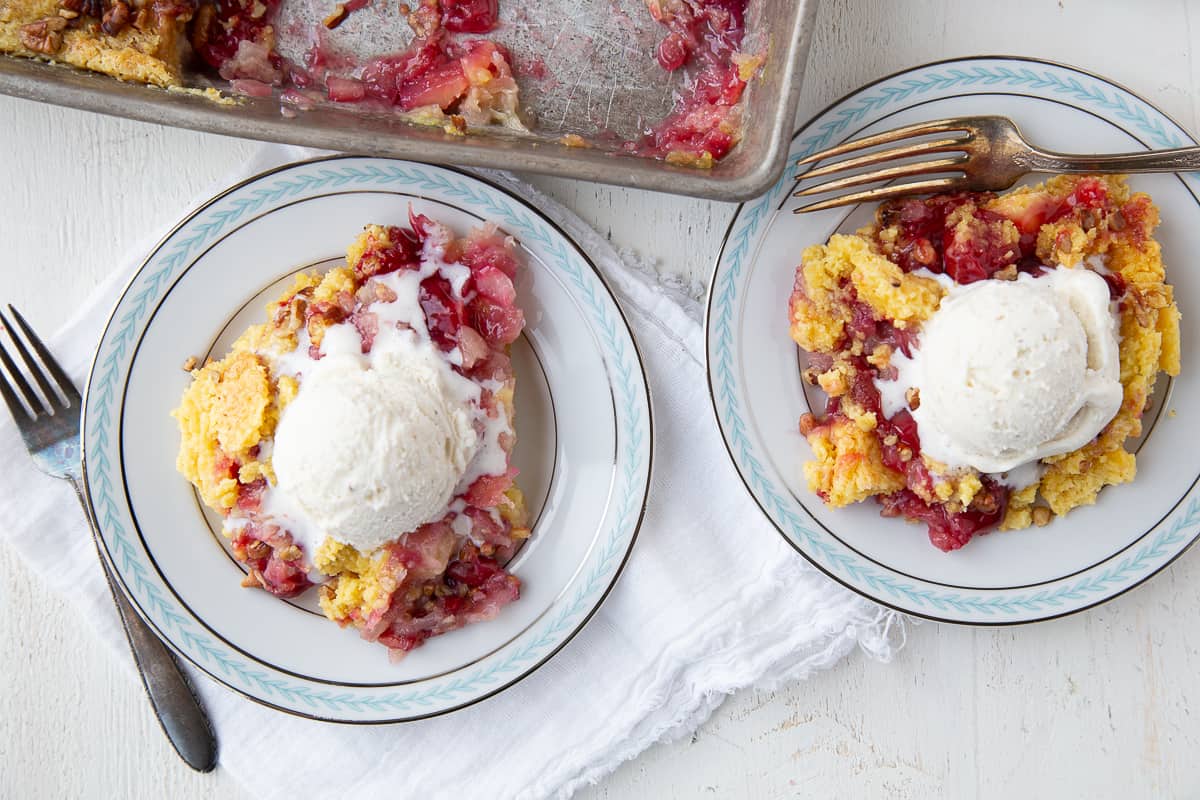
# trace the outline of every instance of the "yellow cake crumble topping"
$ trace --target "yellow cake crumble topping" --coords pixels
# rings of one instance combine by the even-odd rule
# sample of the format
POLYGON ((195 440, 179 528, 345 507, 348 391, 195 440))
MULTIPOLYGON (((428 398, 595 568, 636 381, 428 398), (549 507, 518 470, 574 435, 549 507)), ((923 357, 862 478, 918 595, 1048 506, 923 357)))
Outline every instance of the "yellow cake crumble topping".
POLYGON ((182 79, 182 61, 187 49, 185 26, 194 13, 189 3, 140 4, 123 0, 0 0, 0 51, 59 63, 107 74, 120 79, 165 87, 180 86, 182 79))
MULTIPOLYGON (((1094 502, 1103 487, 1132 481, 1136 474, 1135 456, 1124 448, 1127 440, 1142 433, 1142 418, 1160 372, 1177 376, 1180 368, 1179 313, 1165 275, 1161 249, 1152 234, 1160 218, 1148 195, 1131 192, 1122 176, 1080 177, 1058 176, 1038 186, 1020 188, 1003 195, 943 195, 924 200, 893 201, 879 208, 876 222, 852 235, 836 235, 803 251, 788 307, 791 338, 811 356, 803 377, 828 395, 835 411, 825 418, 806 413, 800 424, 815 457, 803 466, 809 488, 835 508, 876 496, 886 511, 931 523, 933 542, 943 549, 956 549, 975 532, 1026 528, 1094 502), (1036 274, 1039 265, 1093 270, 1105 278, 1119 313, 1119 358, 1123 400, 1117 413, 1094 440, 1074 451, 1045 458, 1033 483, 1008 489, 970 468, 951 469, 908 446, 914 436, 881 415, 874 378, 888 372, 895 350, 917 345, 922 326, 938 311, 955 268, 959 283, 981 280, 1015 280, 1023 270, 1036 274), (939 525, 955 532, 934 536, 939 525)), ((919 408, 920 396, 910 389, 909 408, 919 408)))
MULTIPOLYGON (((520 582, 504 566, 529 533, 524 496, 513 482, 514 378, 508 349, 525 324, 512 283, 517 267, 513 241, 489 224, 460 239, 439 223, 414 214, 411 229, 368 225, 349 247, 345 266, 298 274, 279 298, 266 306, 266 322, 248 327, 223 357, 196 368, 196 358, 187 359, 191 378, 174 413, 181 431, 177 467, 207 505, 220 514, 235 557, 249 570, 246 583, 289 598, 318 585, 320 606, 328 618, 386 646, 398 657, 435 635, 491 617, 519 595, 520 582), (348 475, 395 474, 410 467, 393 459, 407 457, 403 448, 370 451, 384 436, 416 437, 418 429, 404 417, 359 436, 316 440, 311 417, 312 397, 303 393, 307 379, 319 386, 322 373, 343 381, 358 375, 376 379, 398 362, 434 372, 398 372, 385 391, 386 398, 411 385, 442 394, 429 402, 457 403, 443 414, 462 421, 448 436, 466 429, 473 439, 425 439, 419 458, 447 458, 448 482, 429 497, 431 511, 405 512, 415 506, 406 492, 417 472, 400 480, 399 509, 416 519, 392 533, 390 520, 380 526, 367 516, 366 533, 350 536, 343 522, 320 523, 305 501, 332 486, 335 502, 357 514, 370 512, 348 475), (330 449, 348 441, 351 462, 361 452, 385 453, 369 474, 331 467, 330 449), (302 457, 285 458, 283 441, 317 443, 302 457), (461 468, 438 448, 463 441, 461 468), (291 487, 314 486, 302 499, 291 487)), ((393 413, 384 400, 377 413, 393 413)))

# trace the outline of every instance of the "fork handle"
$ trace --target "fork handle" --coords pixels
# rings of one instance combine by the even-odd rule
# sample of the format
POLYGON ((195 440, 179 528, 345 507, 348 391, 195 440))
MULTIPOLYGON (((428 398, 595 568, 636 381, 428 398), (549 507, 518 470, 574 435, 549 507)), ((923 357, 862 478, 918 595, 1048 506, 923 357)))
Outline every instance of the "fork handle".
POLYGON ((1191 146, 1180 148, 1131 153, 1100 155, 1078 155, 1036 150, 1029 154, 1029 170, 1037 172, 1080 173, 1162 173, 1195 171, 1200 170, 1200 146, 1191 146))
MULTIPOLYGON (((187 678, 172 653, 139 615, 118 585, 101 549, 93 526, 93 537, 108 586, 114 601, 143 685, 162 729, 180 757, 189 767, 200 772, 209 772, 216 767, 217 745, 208 718, 187 678)), ((72 480, 77 494, 87 510, 79 482, 72 480)))

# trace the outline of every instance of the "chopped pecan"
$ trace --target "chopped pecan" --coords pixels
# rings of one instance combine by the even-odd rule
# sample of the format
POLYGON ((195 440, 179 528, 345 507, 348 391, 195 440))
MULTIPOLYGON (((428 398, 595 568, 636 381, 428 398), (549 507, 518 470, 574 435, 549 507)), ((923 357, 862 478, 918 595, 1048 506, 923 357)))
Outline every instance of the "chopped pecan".
POLYGON ((336 29, 347 17, 349 13, 344 3, 338 3, 335 7, 334 11, 324 18, 323 25, 328 29, 336 29))
POLYGON ((104 32, 110 35, 115 35, 121 31, 129 22, 132 15, 130 6, 123 0, 117 0, 113 4, 103 16, 101 27, 104 32))
MULTIPOLYGON (((164 24, 171 25, 177 19, 185 21, 191 20, 196 11, 196 0, 149 0, 132 0, 134 7, 140 10, 147 9, 164 24)), ((262 10, 265 12, 265 5, 262 10)))
POLYGON ((937 258, 937 253, 932 244, 926 239, 922 238, 915 243, 913 249, 913 259, 917 262, 923 265, 928 266, 933 264, 937 258))
POLYGON ((304 323, 308 304, 305 298, 298 296, 293 296, 286 305, 282 305, 278 307, 273 318, 273 323, 277 329, 287 333, 295 333, 304 323))
POLYGON ((248 558, 255 559, 259 559, 269 557, 272 551, 271 547, 266 543, 255 539, 246 546, 246 554, 248 558))
POLYGON ((216 8, 213 3, 208 2, 199 6, 196 12, 192 26, 191 43, 196 50, 201 50, 207 45, 211 28, 216 18, 216 8))
POLYGON ((381 302, 392 302, 396 300, 397 296, 396 292, 386 285, 378 281, 372 281, 375 297, 375 299, 381 302))
POLYGON ((429 38, 441 28, 441 10, 439 0, 418 0, 416 7, 405 11, 405 6, 401 6, 401 13, 405 18, 416 37, 422 39, 429 38))
POLYGON ((975 510, 985 514, 991 514, 996 512, 999 507, 997 499, 992 492, 983 491, 976 494, 971 503, 971 507, 975 510))
POLYGON ((819 425, 813 413, 807 412, 801 415, 799 422, 799 432, 806 437, 812 433, 819 425))
POLYGON ((1166 303, 1165 299, 1160 290, 1156 290, 1137 287, 1131 291, 1128 295, 1136 321, 1141 328, 1153 328, 1157 322, 1159 311, 1166 303))
POLYGON ((53 55, 61 48, 63 40, 62 31, 67 27, 67 20, 59 16, 54 16, 26 24, 20 28, 19 37, 22 45, 32 51, 48 55, 53 55))
MULTIPOLYGON (((318 349, 326 328, 344 321, 350 313, 343 306, 338 303, 327 301, 317 301, 312 304, 308 313, 305 325, 311 341, 318 349)), ((353 296, 350 297, 351 311, 353 308, 353 296)), ((341 292, 338 297, 343 294, 350 296, 345 292, 341 292)))
POLYGON ((85 15, 99 19, 103 16, 105 11, 104 0, 80 0, 80 7, 78 10, 85 15))
POLYGON ((293 561, 301 558, 303 554, 300 548, 293 544, 278 551, 278 557, 284 561, 293 561))

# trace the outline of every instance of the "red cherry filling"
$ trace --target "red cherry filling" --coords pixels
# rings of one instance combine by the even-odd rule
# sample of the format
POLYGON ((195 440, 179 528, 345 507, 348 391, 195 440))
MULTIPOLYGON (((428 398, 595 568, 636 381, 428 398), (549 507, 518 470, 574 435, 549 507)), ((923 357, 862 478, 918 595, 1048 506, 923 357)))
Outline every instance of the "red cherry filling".
POLYGON ((397 55, 384 56, 373 59, 364 66, 361 77, 367 96, 395 105, 402 86, 406 80, 419 76, 430 70, 439 59, 441 54, 437 42, 433 41, 417 42, 405 52, 397 55))
POLYGON ((862 341, 863 352, 870 353, 880 344, 886 344, 894 351, 898 350, 910 357, 917 341, 917 335, 913 330, 897 328, 891 320, 877 318, 869 305, 858 301, 856 293, 852 286, 847 285, 847 289, 852 299, 848 301, 852 304, 851 318, 845 329, 848 336, 862 341))
POLYGON ((516 275, 516 262, 503 234, 497 230, 486 228, 472 232, 465 240, 459 261, 478 272, 488 267, 493 267, 508 276, 511 281, 516 275))
POLYGON ((477 297, 470 303, 469 310, 471 324, 486 339, 495 344, 504 345, 512 343, 519 335, 524 325, 523 311, 515 306, 498 304, 483 297, 477 297))
MULTIPOLYGON (((266 478, 259 478, 249 483, 239 483, 237 495, 236 506, 240 511, 249 512, 254 512, 259 510, 261 502, 261 497, 267 486, 266 478)), ((236 477, 236 471, 229 476, 236 477)))
POLYGON ((644 149, 656 155, 684 154, 699 159, 707 155, 717 160, 728 153, 736 142, 737 113, 735 108, 746 85, 733 58, 740 48, 744 34, 744 16, 748 0, 689 0, 671 5, 669 10, 651 4, 656 20, 668 28, 668 33, 656 50, 657 61, 665 70, 674 71, 691 63, 696 69, 695 77, 681 92, 682 98, 671 113, 648 132, 641 143, 644 149))
MULTIPOLYGON (((874 412, 877 421, 875 431, 880 444, 881 460, 886 467, 902 474, 908 487, 890 495, 876 497, 883 516, 899 516, 927 524, 931 542, 941 550, 958 549, 973 536, 988 531, 1002 520, 1009 493, 1008 489, 986 477, 982 478, 983 488, 972 503, 972 508, 959 512, 950 512, 944 504, 928 504, 920 496, 932 496, 935 481, 922 459, 918 426, 907 409, 902 409, 890 418, 885 416, 876 382, 878 371, 861 356, 849 359, 854 367, 853 378, 844 396, 865 412, 874 412)), ((850 420, 842 409, 843 397, 830 399, 826 411, 828 420, 850 420)), ((808 436, 816 427, 807 416, 801 423, 801 434, 808 436)))
POLYGON ((673 71, 682 66, 690 55, 692 49, 686 37, 678 32, 672 32, 660 42, 657 52, 657 59, 660 65, 667 71, 673 71))
POLYGON ((1100 273, 1102 277, 1108 285, 1111 300, 1116 301, 1120 300, 1124 295, 1127 289, 1127 283, 1124 277, 1117 273, 1110 272, 1106 273, 1100 273))
POLYGON ((471 506, 489 508, 499 506, 504 499, 504 493, 511 487, 516 470, 510 470, 508 474, 500 475, 482 475, 474 481, 463 496, 464 500, 471 506))
POLYGON ((461 45, 448 39, 443 33, 437 32, 427 38, 415 40, 408 50, 401 54, 379 57, 368 62, 361 73, 364 96, 409 110, 435 105, 446 112, 465 96, 473 80, 477 83, 489 74, 493 76, 500 74, 501 66, 496 63, 497 59, 507 63, 508 53, 497 44, 489 41, 473 41, 461 45))
MULTIPOLYGON (((988 225, 986 232, 976 232, 966 236, 958 236, 955 231, 946 230, 943 235, 943 267, 945 272, 958 283, 967 284, 986 279, 1008 266, 1016 264, 1020 256, 1020 248, 1015 248, 1001 237, 998 225, 988 225)), ((996 218, 987 222, 999 222, 1000 217, 996 218)))
POLYGON ((888 255, 906 272, 924 268, 936 274, 946 274, 962 285, 992 277, 995 273, 1032 255, 1032 249, 1026 251, 1007 240, 1003 232, 1004 217, 981 207, 995 195, 983 193, 957 193, 938 195, 924 199, 904 199, 883 204, 878 211, 878 219, 882 227, 895 226, 900 232, 888 255), (953 217, 957 223, 966 213, 968 225, 964 231, 949 220, 959 208, 964 211, 953 217))
POLYGON ((358 80, 333 76, 327 76, 326 83, 329 99, 335 102, 345 102, 350 103, 362 101, 366 96, 366 90, 364 84, 358 80))
POLYGON ((502 306, 511 306, 516 299, 516 292, 511 278, 502 270, 497 267, 486 264, 473 271, 472 278, 475 289, 484 297, 490 301, 502 306))
MULTIPOLYGON (((406 51, 373 58, 364 64, 359 78, 348 77, 358 64, 325 41, 326 28, 317 26, 316 41, 298 65, 283 58, 274 50, 277 0, 206 0, 197 12, 192 37, 195 50, 242 94, 268 98, 272 86, 325 87, 329 100, 339 103, 378 102, 408 111, 435 106, 448 114, 459 110, 471 87, 488 83, 487 73, 504 77, 511 91, 511 57, 502 45, 489 40, 453 41, 454 34, 486 34, 500 23, 499 0, 418 0, 413 6, 401 5, 416 36, 406 51)), ((738 141, 741 122, 737 107, 746 84, 737 58, 744 38, 747 0, 673 0, 669 3, 650 3, 651 14, 668 30, 655 50, 656 61, 669 73, 689 68, 672 113, 624 145, 625 150, 707 166, 726 155, 738 141)), ((293 108, 312 109, 312 101, 290 89, 282 94, 289 116, 293 108)), ((349 0, 339 6, 340 16, 326 23, 333 29, 349 14, 365 6, 369 0, 349 0)), ((544 78, 545 64, 534 58, 525 71, 529 77, 544 78)))
POLYGON ((270 20, 279 4, 279 0, 219 0, 215 3, 202 5, 193 24, 192 43, 197 53, 212 67, 219 70, 225 79, 250 78, 270 83, 278 76, 274 74, 281 66, 283 61, 270 47, 270 20), (244 48, 242 43, 255 44, 254 48, 244 48))
POLYGON ((520 580, 508 572, 494 559, 481 555, 478 547, 467 541, 438 575, 412 582, 408 575, 394 597, 405 597, 403 602, 393 604, 373 626, 381 628, 379 633, 371 637, 400 654, 410 651, 431 637, 459 628, 465 625, 495 617, 502 607, 520 598, 520 580))
POLYGON ((441 0, 442 24, 449 31, 469 33, 485 33, 490 31, 496 26, 499 16, 498 0, 441 0))
POLYGON ((461 557, 447 567, 445 575, 451 581, 464 584, 471 588, 477 588, 483 585, 493 576, 501 572, 502 568, 493 559, 478 557, 478 550, 471 545, 469 557, 461 557))
POLYGON ((419 75, 413 76, 399 83, 395 103, 405 110, 435 105, 445 111, 465 93, 469 85, 460 62, 455 60, 440 64, 419 75))
POLYGON ((417 269, 420 265, 420 246, 418 238, 411 232, 395 226, 388 228, 389 245, 383 246, 382 244, 368 248, 353 267, 356 278, 360 280, 404 269, 417 269))
POLYGON ((420 303, 425 315, 430 336, 444 352, 456 347, 459 330, 462 326, 465 318, 463 302, 455 297, 449 281, 439 275, 434 275, 421 282, 420 303))
POLYGON ((260 586, 276 596, 287 598, 296 596, 312 585, 307 576, 301 552, 294 544, 291 536, 274 525, 258 525, 251 523, 241 528, 233 538, 232 547, 235 558, 250 569, 251 574, 260 586), (283 559, 284 553, 292 557, 283 559))
POLYGON ((1007 492, 1004 488, 985 479, 984 483, 988 498, 995 504, 994 510, 987 513, 973 510, 956 513, 950 513, 945 505, 927 503, 910 490, 906 489, 878 498, 882 507, 881 514, 886 517, 902 516, 909 520, 923 522, 928 525, 930 542, 937 548, 947 552, 960 548, 976 535, 987 532, 1002 520, 1007 500, 1007 492))
POLYGON ((1069 195, 1062 201, 1058 207, 1047 216, 1046 222, 1056 222, 1079 211, 1107 211, 1109 204, 1108 190, 1104 182, 1100 178, 1087 177, 1080 180, 1069 195))
POLYGON ((435 36, 428 39, 417 39, 407 52, 397 55, 380 57, 367 62, 362 74, 365 95, 408 110, 423 106, 436 105, 445 110, 465 93, 468 83, 457 53, 457 47, 442 36, 435 36))
MULTIPOLYGON (((1032 200, 1008 217, 982 207, 996 196, 990 193, 960 193, 936 195, 928 198, 889 201, 880 206, 876 216, 881 227, 897 227, 899 234, 895 242, 885 249, 891 259, 907 272, 925 268, 937 274, 945 273, 962 285, 985 279, 1012 265, 1035 275, 1041 274, 1042 268, 1036 257, 1037 237, 1042 225, 1075 216, 1085 228, 1095 225, 1100 215, 1108 214, 1111 205, 1106 184, 1101 179, 1088 177, 1079 180, 1070 194, 1060 200, 1049 197, 1032 200), (1010 220, 1017 228, 1019 239, 1016 248, 1003 233, 1003 223, 1010 220), (964 230, 949 221, 961 222, 965 214, 968 224, 964 230)), ((1128 203, 1124 215, 1115 224, 1127 224, 1128 203)), ((1124 292, 1113 285, 1114 298, 1124 292)))

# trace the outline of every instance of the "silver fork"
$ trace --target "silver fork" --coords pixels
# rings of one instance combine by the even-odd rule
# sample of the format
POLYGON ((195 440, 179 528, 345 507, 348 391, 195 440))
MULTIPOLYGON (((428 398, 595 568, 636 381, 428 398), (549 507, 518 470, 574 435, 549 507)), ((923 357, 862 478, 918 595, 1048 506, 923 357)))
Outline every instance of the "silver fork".
POLYGON ((922 160, 862 172, 815 184, 795 192, 793 196, 804 197, 829 192, 836 192, 870 183, 946 173, 954 175, 896 184, 836 196, 795 209, 794 214, 865 202, 874 202, 905 195, 952 191, 998 191, 1011 187, 1019 178, 1030 173, 1065 173, 1084 174, 1200 171, 1200 146, 1110 155, 1072 155, 1045 150, 1028 143, 1012 120, 1001 116, 974 116, 939 120, 911 125, 837 145, 797 160, 797 167, 879 146, 901 142, 900 146, 860 155, 812 168, 796 178, 798 182, 915 157, 922 160), (933 140, 915 141, 921 137, 962 132, 933 140), (926 160, 921 157, 945 153, 956 155, 926 160))
MULTIPOLYGON (((37 467, 48 475, 70 481, 85 509, 79 452, 81 397, 68 376, 20 314, 11 305, 7 308, 18 325, 14 328, 0 312, 0 326, 7 330, 14 349, 24 368, 20 368, 0 342, 0 361, 7 373, 0 372, 0 392, 37 467), (31 376, 41 392, 35 391, 27 376, 31 376)), ((147 626, 118 587, 100 548, 99 538, 92 527, 94 542, 142 681, 163 730, 183 760, 194 769, 205 773, 216 765, 216 743, 207 718, 188 681, 170 651, 147 626)))

